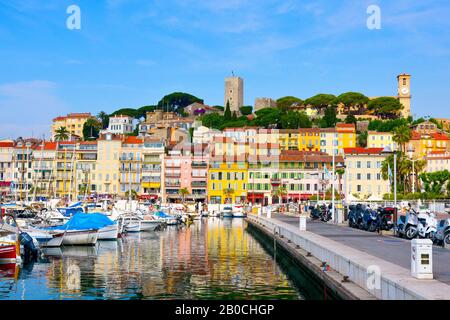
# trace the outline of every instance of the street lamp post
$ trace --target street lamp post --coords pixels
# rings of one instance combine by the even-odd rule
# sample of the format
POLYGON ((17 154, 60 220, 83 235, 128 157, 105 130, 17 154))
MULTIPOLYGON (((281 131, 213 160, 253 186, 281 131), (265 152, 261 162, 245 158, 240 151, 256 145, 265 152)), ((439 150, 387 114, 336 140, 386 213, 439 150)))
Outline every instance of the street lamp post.
MULTIPOLYGON (((332 157, 332 215, 331 217, 332 221, 336 223, 335 206, 335 179, 336 171, 335 173, 336 167, 335 160, 336 152, 337 148, 333 148, 332 157)), ((336 139, 333 144, 333 146, 337 147, 335 144, 339 143, 338 142, 336 139)))
POLYGON ((419 159, 413 159, 413 157, 414 149, 410 148, 408 151, 410 156, 410 160, 412 163, 412 176, 413 174, 412 183, 412 193, 415 193, 416 185, 415 186, 416 179, 415 166, 415 162, 419 161, 417 160, 419 159))

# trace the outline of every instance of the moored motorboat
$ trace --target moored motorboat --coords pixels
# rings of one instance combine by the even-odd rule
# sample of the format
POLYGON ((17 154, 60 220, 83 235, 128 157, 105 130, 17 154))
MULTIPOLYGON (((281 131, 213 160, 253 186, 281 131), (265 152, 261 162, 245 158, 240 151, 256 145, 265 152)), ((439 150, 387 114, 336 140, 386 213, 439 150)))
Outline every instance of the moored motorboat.
POLYGON ((145 220, 145 219, 140 221, 140 231, 154 231, 160 228, 163 222, 162 222, 158 220, 145 220))
POLYGON ((117 240, 118 238, 119 231, 118 227, 118 223, 113 224, 108 226, 106 226, 100 229, 99 230, 98 240, 117 240))
POLYGON ((140 219, 136 216, 129 215, 126 215, 122 216, 120 221, 121 223, 121 232, 130 233, 136 233, 141 231, 141 219, 140 219))
POLYGON ((95 245, 97 242, 99 233, 98 229, 95 229, 91 230, 68 230, 64 233, 63 240, 62 244, 65 245, 95 245))
POLYGON ((233 210, 231 206, 226 206, 221 212, 221 216, 224 218, 233 218, 233 210))
POLYGON ((18 240, 18 233, 17 228, 14 227, 2 222, 0 225, 0 264, 4 265, 5 264, 9 264, 18 263, 21 261, 20 254, 20 244, 18 240))
POLYGON ((55 231, 50 231, 34 228, 29 228, 29 229, 22 230, 27 233, 38 242, 40 247, 58 247, 62 245, 64 234, 64 232, 60 231, 61 232, 55 231))
POLYGON ((239 206, 237 204, 232 212, 233 218, 244 218, 246 217, 246 213, 245 212, 243 206, 239 206))
POLYGON ((18 247, 19 246, 15 243, 10 242, 6 241, 0 241, 0 264, 9 264, 18 262, 20 255, 18 247))

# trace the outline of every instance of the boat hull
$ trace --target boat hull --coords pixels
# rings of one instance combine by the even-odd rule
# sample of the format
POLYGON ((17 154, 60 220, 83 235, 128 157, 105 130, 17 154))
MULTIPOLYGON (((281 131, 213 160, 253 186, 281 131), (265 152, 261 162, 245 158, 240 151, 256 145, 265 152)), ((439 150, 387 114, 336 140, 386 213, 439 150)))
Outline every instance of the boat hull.
POLYGON ((0 264, 7 264, 16 263, 17 261, 17 247, 14 243, 10 245, 0 245, 0 264))
POLYGON ((118 229, 118 225, 116 222, 116 224, 104 227, 104 228, 99 229, 98 241, 99 240, 117 240, 119 231, 118 229))
POLYGON ((83 230, 81 231, 67 231, 64 235, 62 244, 65 245, 95 245, 98 239, 99 234, 98 230, 83 230))
POLYGON ((130 222, 124 226, 124 231, 128 233, 136 233, 141 231, 141 223, 139 222, 130 222))
POLYGON ((161 223, 158 221, 144 221, 146 220, 139 222, 141 223, 140 227, 140 231, 144 232, 147 231, 154 231, 160 227, 161 223))

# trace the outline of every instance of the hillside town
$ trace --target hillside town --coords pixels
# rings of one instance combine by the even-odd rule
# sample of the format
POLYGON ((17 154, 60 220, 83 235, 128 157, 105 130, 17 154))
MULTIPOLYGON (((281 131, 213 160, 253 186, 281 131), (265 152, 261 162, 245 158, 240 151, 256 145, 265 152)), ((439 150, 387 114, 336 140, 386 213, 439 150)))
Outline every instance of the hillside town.
POLYGON ((28 201, 56 198, 74 201, 83 199, 114 200, 131 198, 161 203, 198 202, 213 204, 257 204, 298 203, 314 199, 329 199, 333 196, 350 201, 378 201, 392 199, 394 192, 393 169, 393 154, 399 152, 397 181, 398 196, 409 199, 446 197, 450 191, 449 176, 438 184, 433 175, 450 171, 449 119, 412 118, 411 109, 410 74, 401 74, 397 77, 398 95, 393 97, 368 98, 358 93, 348 93, 338 97, 321 94, 305 100, 293 97, 278 99, 258 98, 253 106, 244 106, 244 79, 237 77, 225 78, 224 107, 206 105, 199 99, 192 100, 176 97, 193 103, 184 106, 178 102, 175 106, 168 96, 160 105, 147 107, 137 116, 128 109, 118 111, 108 116, 104 113, 95 116, 89 112, 55 116, 50 126, 50 138, 25 137, 0 141, 0 191, 2 200, 28 201))

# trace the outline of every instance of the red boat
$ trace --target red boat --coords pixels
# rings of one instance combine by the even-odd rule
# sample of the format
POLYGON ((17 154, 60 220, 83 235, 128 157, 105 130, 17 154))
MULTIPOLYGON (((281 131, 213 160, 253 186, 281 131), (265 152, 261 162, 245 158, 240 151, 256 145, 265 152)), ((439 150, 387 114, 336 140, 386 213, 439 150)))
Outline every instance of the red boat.
POLYGON ((0 264, 5 264, 16 263, 18 255, 17 248, 17 244, 0 243, 0 264))

